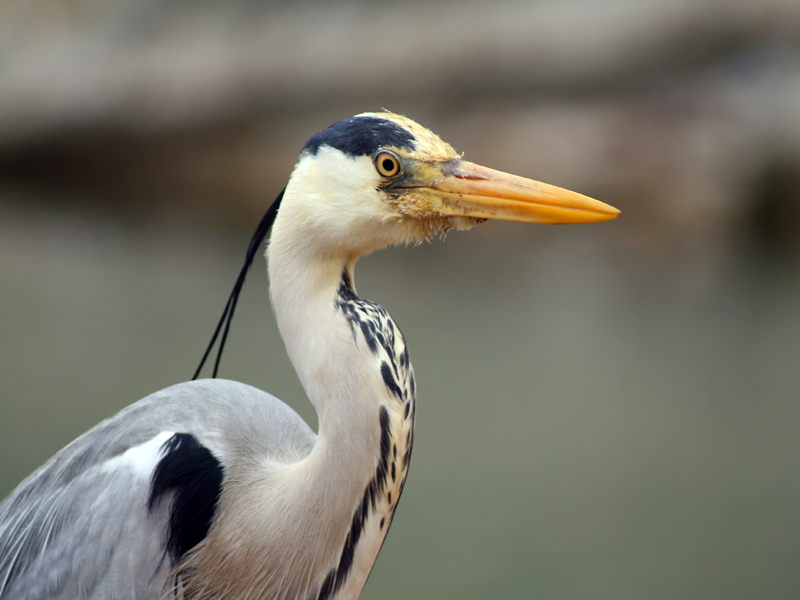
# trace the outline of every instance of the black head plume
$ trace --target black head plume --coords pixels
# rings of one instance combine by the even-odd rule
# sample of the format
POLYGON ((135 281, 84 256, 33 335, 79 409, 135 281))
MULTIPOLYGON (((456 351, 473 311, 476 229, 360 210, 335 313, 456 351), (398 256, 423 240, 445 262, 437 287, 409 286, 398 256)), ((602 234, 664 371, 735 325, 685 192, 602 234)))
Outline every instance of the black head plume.
POLYGON ((216 378, 219 368, 221 358, 240 293, 250 267, 274 221, 285 190, 283 189, 267 211, 258 226, 252 237, 248 247, 244 263, 240 271, 220 319, 207 348, 191 380, 198 379, 199 374, 208 358, 221 331, 222 335, 213 368, 212 378, 216 378))

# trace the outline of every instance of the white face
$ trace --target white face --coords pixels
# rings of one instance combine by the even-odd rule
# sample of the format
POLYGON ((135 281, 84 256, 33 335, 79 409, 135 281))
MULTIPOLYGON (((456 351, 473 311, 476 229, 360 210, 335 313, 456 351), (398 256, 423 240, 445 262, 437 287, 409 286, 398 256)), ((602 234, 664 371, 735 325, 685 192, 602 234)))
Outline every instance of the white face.
POLYGON ((403 217, 388 203, 386 194, 379 188, 384 181, 376 169, 371 156, 349 156, 329 146, 321 146, 315 155, 307 154, 301 156, 290 179, 280 211, 291 212, 294 220, 323 246, 327 244, 339 249, 351 247, 354 251, 368 252, 380 247, 395 243, 404 243, 413 239, 413 233, 403 217))

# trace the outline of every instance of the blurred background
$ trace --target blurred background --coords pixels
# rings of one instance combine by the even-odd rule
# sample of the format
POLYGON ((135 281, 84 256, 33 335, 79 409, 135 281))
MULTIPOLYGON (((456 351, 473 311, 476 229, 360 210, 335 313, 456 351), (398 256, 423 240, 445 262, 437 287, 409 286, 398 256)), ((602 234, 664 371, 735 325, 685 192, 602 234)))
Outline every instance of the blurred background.
MULTIPOLYGON (((434 130, 472 161, 584 192, 623 210, 617 221, 589 226, 549 227, 496 222, 419 247, 385 251, 358 263, 358 292, 385 305, 403 329, 412 351, 419 391, 416 446, 404 498, 363 598, 731 599, 800 598, 800 4, 794 0, 544 0, 477 2, 271 2, 263 0, 2 0, 0 15, 0 497, 71 439, 131 402, 191 375, 214 328, 255 225, 284 184, 307 136, 346 116, 383 107, 409 116, 434 130)), ((264 388, 285 400, 315 426, 317 420, 289 364, 268 307, 266 274, 258 262, 245 289, 220 374, 264 388)))

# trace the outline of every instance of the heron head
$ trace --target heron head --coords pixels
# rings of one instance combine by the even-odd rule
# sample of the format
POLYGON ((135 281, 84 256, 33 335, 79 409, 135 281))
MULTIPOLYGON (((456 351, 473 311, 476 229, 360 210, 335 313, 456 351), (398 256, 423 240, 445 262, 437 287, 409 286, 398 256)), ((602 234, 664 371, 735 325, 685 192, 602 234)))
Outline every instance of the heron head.
POLYGON ((403 116, 383 112, 362 114, 336 123, 312 136, 305 145, 286 191, 290 203, 301 205, 287 210, 297 210, 310 234, 320 240, 328 238, 334 243, 351 244, 363 253, 393 243, 404 243, 454 228, 464 229, 488 219, 495 219, 553 224, 603 221, 615 218, 620 213, 617 209, 591 198, 557 187, 483 167, 464 160, 452 147, 426 128, 403 116))

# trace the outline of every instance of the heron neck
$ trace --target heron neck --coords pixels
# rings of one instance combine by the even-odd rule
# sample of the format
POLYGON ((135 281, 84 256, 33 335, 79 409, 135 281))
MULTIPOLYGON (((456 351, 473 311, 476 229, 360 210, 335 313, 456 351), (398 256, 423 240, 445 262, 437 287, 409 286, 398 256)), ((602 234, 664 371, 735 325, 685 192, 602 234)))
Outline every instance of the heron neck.
POLYGON ((313 523, 317 537, 324 530, 330 538, 319 552, 328 571, 320 594, 327 598, 356 598, 366 580, 390 524, 406 478, 413 441, 415 390, 413 372, 402 335, 383 308, 357 297, 351 281, 357 254, 349 255, 322 251, 299 219, 283 206, 276 220, 267 253, 271 299, 281 335, 302 384, 319 417, 318 442, 300 466, 305 496, 312 506, 325 506, 325 522, 313 523))
POLYGON ((348 457, 374 454, 379 433, 374 416, 386 395, 378 384, 380 377, 371 358, 357 344, 350 324, 337 306, 344 273, 352 274, 355 258, 317 253, 305 234, 294 235, 279 227, 277 222, 268 249, 268 261, 271 298, 279 329, 289 356, 309 399, 317 411, 319 422, 319 445, 327 448, 340 447, 348 457))

